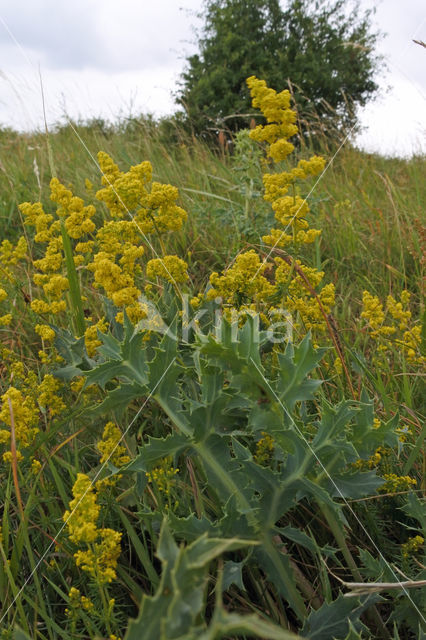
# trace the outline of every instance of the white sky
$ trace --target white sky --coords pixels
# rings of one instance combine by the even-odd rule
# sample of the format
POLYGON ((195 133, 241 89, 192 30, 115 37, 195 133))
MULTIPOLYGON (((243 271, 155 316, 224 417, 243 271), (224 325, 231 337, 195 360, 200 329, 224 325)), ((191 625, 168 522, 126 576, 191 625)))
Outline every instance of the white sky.
MULTIPOLYGON (((86 118, 100 116, 106 118, 151 113, 156 116, 170 114, 176 110, 172 95, 188 54, 196 51, 193 27, 200 24, 194 13, 202 8, 202 0, 85 0, 0 0, 0 125, 23 129, 41 128, 43 123, 39 73, 40 68, 43 81, 48 122, 57 122, 66 114, 73 118, 86 118)), ((366 129, 357 139, 358 144, 369 151, 378 151, 385 154, 409 155, 419 152, 426 153, 426 49, 412 42, 413 38, 426 41, 426 0, 360 0, 363 8, 377 7, 374 25, 388 34, 377 49, 385 56, 390 71, 379 80, 383 89, 379 98, 364 109, 360 119, 366 129)))

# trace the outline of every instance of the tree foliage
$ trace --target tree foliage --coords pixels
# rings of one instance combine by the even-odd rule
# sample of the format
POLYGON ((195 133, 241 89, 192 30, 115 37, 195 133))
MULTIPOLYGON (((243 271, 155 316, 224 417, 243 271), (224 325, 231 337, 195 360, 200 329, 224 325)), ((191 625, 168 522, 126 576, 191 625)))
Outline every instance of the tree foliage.
POLYGON ((277 0, 205 0, 202 16, 204 23, 198 38, 199 53, 188 57, 187 66, 181 77, 180 89, 176 97, 177 103, 184 108, 191 124, 197 133, 225 128, 235 131, 247 125, 252 117, 249 94, 244 80, 253 74, 266 80, 267 85, 278 88, 288 84, 294 93, 301 120, 312 121, 313 113, 324 125, 337 123, 352 126, 356 123, 356 106, 363 106, 378 88, 374 76, 379 59, 373 50, 379 35, 371 30, 371 10, 361 14, 358 0, 353 1, 348 11, 348 2, 344 0, 288 0, 283 8, 277 0))

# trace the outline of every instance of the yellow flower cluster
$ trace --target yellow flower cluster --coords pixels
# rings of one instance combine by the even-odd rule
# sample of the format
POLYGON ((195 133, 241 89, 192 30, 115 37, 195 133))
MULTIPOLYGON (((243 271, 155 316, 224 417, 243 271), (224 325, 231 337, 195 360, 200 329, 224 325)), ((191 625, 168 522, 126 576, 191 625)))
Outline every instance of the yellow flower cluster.
POLYGON ((102 455, 100 462, 102 463, 109 461, 118 468, 126 464, 130 461, 130 457, 126 453, 126 449, 124 445, 119 444, 122 438, 121 430, 112 422, 108 422, 105 426, 102 437, 102 440, 97 443, 97 447, 102 455))
MULTIPOLYGON (((9 284, 14 283, 14 277, 10 267, 15 265, 26 257, 28 249, 26 240, 22 235, 18 240, 15 248, 10 241, 6 239, 1 242, 0 247, 0 304, 6 300, 9 296, 7 289, 9 284)), ((11 324, 13 318, 12 313, 9 312, 2 315, 0 314, 0 326, 7 326, 11 324)))
MULTIPOLYGON (((121 172, 109 155, 101 151, 98 155, 99 164, 103 174, 102 183, 106 186, 97 192, 96 197, 106 204, 112 219, 105 222, 96 235, 98 250, 88 268, 94 273, 95 287, 103 287, 108 298, 119 308, 124 308, 132 321, 137 322, 146 316, 146 309, 139 301, 141 291, 135 281, 135 277, 142 274, 142 267, 136 262, 144 255, 144 250, 140 243, 142 234, 154 233, 159 234, 180 229, 187 216, 186 212, 177 205, 178 191, 174 186, 155 182, 151 184, 152 168, 148 161, 132 167, 127 173, 121 172), (127 211, 133 219, 126 221, 122 219, 127 211)), ((165 256, 163 260, 153 260, 147 263, 147 277, 158 275, 173 282, 184 282, 187 278, 186 263, 175 256, 165 256)), ((119 312, 117 320, 122 321, 123 313, 119 312)))
POLYGON ((14 382, 15 386, 10 388, 4 397, 2 411, 7 417, 8 411, 6 404, 10 396, 14 413, 16 438, 24 442, 23 446, 30 446, 38 430, 30 433, 28 440, 22 437, 19 425, 25 422, 29 425, 38 422, 39 416, 39 410, 50 417, 58 415, 64 410, 66 406, 59 394, 63 388, 62 383, 51 374, 45 374, 40 383, 35 372, 26 368, 22 362, 5 354, 5 363, 14 382), (15 403, 18 409, 15 413, 15 403))
MULTIPOLYGON (((49 313, 56 314, 66 310, 66 302, 62 297, 63 293, 70 287, 67 278, 59 273, 63 263, 63 244, 60 232, 60 221, 51 214, 46 214, 40 202, 33 204, 26 202, 18 206, 24 217, 26 225, 34 226, 36 231, 35 242, 47 244, 43 257, 33 262, 34 266, 42 273, 34 273, 33 278, 34 284, 42 286, 48 301, 34 297, 31 303, 31 309, 37 313, 49 313)), ((51 193, 57 192, 57 179, 51 179, 51 193)))
MULTIPOLYGON (((137 278, 144 274, 140 261, 145 251, 141 243, 143 234, 153 233, 159 235, 180 229, 187 216, 186 212, 176 204, 179 194, 177 189, 171 185, 152 182, 152 168, 150 162, 143 162, 130 168, 127 173, 121 171, 107 153, 99 152, 98 159, 103 175, 102 180, 103 188, 96 193, 96 198, 105 204, 110 214, 97 229, 95 222, 96 210, 92 204, 87 205, 54 177, 50 183, 50 198, 57 206, 55 215, 44 211, 41 203, 21 203, 20 209, 25 219, 25 224, 35 227, 35 242, 46 244, 43 256, 34 262, 37 271, 33 276, 34 284, 42 289, 43 296, 32 299, 31 307, 34 312, 42 314, 64 312, 67 306, 64 294, 71 288, 67 277, 62 272, 64 265, 64 242, 69 243, 73 252, 75 265, 79 266, 81 285, 90 284, 92 279, 94 287, 103 289, 107 297, 120 309, 116 317, 117 321, 123 322, 124 310, 134 324, 146 317, 146 305, 140 303, 142 293, 137 278), (125 213, 130 213, 131 220, 123 220, 125 213)), ((163 261, 155 260, 148 263, 148 274, 163 277, 176 283, 187 280, 186 263, 175 256, 165 256, 163 261)), ((25 240, 21 239, 15 249, 9 244, 2 243, 4 259, 10 262, 22 256, 26 250, 25 240)), ((88 328, 85 336, 87 351, 93 356, 98 345, 96 328, 101 328, 103 320, 88 328)), ((48 341, 52 335, 45 325, 39 325, 39 335, 48 341)), ((0 302, 7 298, 7 291, 0 281, 0 302)), ((11 322, 11 315, 0 317, 0 325, 11 322)), ((74 283, 71 293, 74 301, 76 287, 74 283)))
POLYGON ((90 480, 87 475, 79 473, 73 487, 73 493, 74 499, 69 502, 70 511, 65 511, 63 518, 67 525, 70 539, 77 544, 81 542, 90 543, 97 539, 97 530, 96 523, 99 516, 100 508, 96 501, 96 495, 92 487, 90 480))
POLYGON ((42 465, 40 461, 34 458, 33 458, 31 462, 31 471, 33 475, 38 475, 42 467, 42 465))
MULTIPOLYGON (((308 202, 295 192, 294 184, 298 180, 304 180, 311 176, 317 175, 323 171, 325 164, 324 158, 317 156, 312 156, 309 160, 301 159, 293 169, 275 174, 266 173, 263 177, 265 191, 264 199, 270 202, 277 220, 283 228, 279 229, 271 229, 270 234, 263 237, 265 244, 280 247, 284 247, 291 243, 296 245, 314 242, 322 231, 315 229, 309 229, 307 218, 309 211, 308 202), (292 195, 286 195, 292 186, 292 195)), ((294 145, 287 140, 298 132, 295 122, 297 114, 290 107, 290 94, 287 89, 277 94, 274 90, 267 87, 265 82, 253 76, 247 79, 247 83, 251 91, 253 106, 261 110, 267 121, 266 126, 259 125, 250 132, 250 137, 255 140, 268 143, 267 155, 277 162, 283 161, 294 149, 294 145)))
POLYGON ((105 203, 113 219, 121 219, 130 211, 135 209, 141 203, 141 199, 146 195, 148 186, 152 178, 152 167, 150 162, 146 161, 131 167, 127 173, 121 172, 110 156, 104 152, 98 152, 98 161, 102 174, 102 183, 105 187, 96 193, 97 199, 105 203))
MULTIPOLYGON (((303 324, 305 330, 314 329, 324 331, 326 327, 324 313, 328 315, 335 302, 335 286, 331 283, 325 284, 318 293, 318 300, 311 294, 305 283, 304 277, 314 290, 322 283, 324 272, 304 265, 297 259, 295 263, 304 276, 294 271, 294 267, 289 265, 283 259, 276 257, 275 262, 277 266, 275 276, 277 285, 284 294, 284 306, 289 312, 298 313, 303 324)), ((299 328, 298 323, 294 321, 294 327, 299 328)))
POLYGON ((59 391, 62 386, 59 380, 50 374, 46 374, 38 387, 38 395, 37 400, 40 407, 44 410, 49 412, 50 416, 54 416, 60 414, 66 407, 66 406, 62 399, 57 395, 57 391, 59 391))
POLYGON ((294 149, 294 145, 288 142, 288 139, 296 134, 298 130, 295 124, 296 118, 296 112, 290 109, 291 93, 287 90, 282 91, 278 94, 272 89, 267 87, 265 81, 257 79, 254 75, 247 79, 247 84, 251 92, 253 107, 261 110, 266 119, 268 124, 265 126, 260 125, 251 131, 251 137, 256 140, 268 142, 270 146, 268 155, 278 162, 286 158, 294 149))
POLYGON ((157 277, 164 279, 173 284, 176 283, 184 283, 188 278, 187 270, 188 266, 185 261, 174 255, 167 255, 160 259, 158 258, 149 260, 146 266, 146 274, 148 278, 153 279, 157 277))
POLYGON ((417 535, 410 538, 406 542, 401 545, 402 555, 405 559, 416 553, 423 547, 424 543, 424 539, 421 535, 417 535))
POLYGON ((88 572, 98 584, 104 584, 112 581, 117 576, 115 571, 120 551, 120 543, 122 534, 109 528, 97 528, 97 522, 101 508, 97 503, 97 496, 87 475, 79 473, 73 487, 73 499, 69 504, 70 511, 65 511, 63 519, 67 526, 71 541, 78 545, 83 543, 87 545, 87 549, 77 551, 74 555, 77 566, 81 566, 83 570, 88 572))
POLYGON ((174 477, 179 472, 179 468, 174 468, 172 465, 172 457, 167 457, 162 460, 162 464, 154 468, 149 472, 145 472, 149 482, 155 485, 159 492, 169 495, 170 491, 174 484, 174 477))
POLYGON ((72 617, 79 609, 83 609, 89 613, 94 610, 94 603, 90 599, 85 596, 82 596, 80 590, 72 586, 68 594, 69 601, 69 605, 72 609, 66 608, 65 612, 68 617, 72 617))
MULTIPOLYGON (((14 425, 16 444, 24 448, 30 446, 39 431, 37 426, 38 422, 38 408, 34 398, 30 395, 25 395, 17 388, 11 386, 1 397, 2 402, 0 410, 0 423, 4 423, 9 429, 4 428, 0 429, 0 444, 10 443, 12 420, 14 425), (9 399, 12 409, 10 410, 9 399)), ((10 452, 3 453, 3 460, 10 459, 10 452)))
POLYGON ((116 578, 116 570, 117 563, 121 550, 121 541, 122 533, 109 528, 97 529, 98 541, 93 543, 87 550, 80 550, 75 553, 76 564, 91 575, 95 581, 101 584, 109 583, 116 578))
POLYGON ((78 239, 86 234, 91 233, 95 230, 95 224, 91 219, 97 211, 93 205, 84 206, 84 203, 82 199, 73 195, 71 191, 61 184, 57 178, 52 178, 50 185, 51 194, 50 199, 57 204, 57 214, 60 218, 64 218, 65 226, 69 236, 74 239, 78 239))
POLYGON ((98 162, 103 173, 102 182, 106 187, 97 192, 96 197, 105 203, 109 210, 113 219, 122 219, 126 212, 134 211, 133 216, 137 229, 145 234, 154 232, 163 233, 172 230, 179 230, 187 217, 186 212, 175 203, 179 196, 177 188, 171 185, 154 182, 150 185, 152 177, 152 165, 146 161, 131 167, 127 173, 122 172, 106 152, 98 152, 98 162))
POLYGON ((379 342, 378 351, 384 353, 394 344, 404 354, 411 363, 424 364, 426 360, 420 353, 421 339, 421 329, 419 324, 409 324, 413 316, 408 308, 410 300, 410 294, 407 290, 403 290, 400 297, 400 301, 396 301, 393 296, 388 295, 385 308, 377 296, 374 296, 367 291, 363 291, 363 309, 361 315, 368 323, 371 337, 379 342))
POLYGON ((263 431, 261 433, 262 437, 256 444, 256 450, 254 456, 254 460, 260 465, 265 465, 270 459, 272 455, 274 448, 274 443, 273 439, 270 435, 263 431))
POLYGON ((215 272, 210 275, 210 282, 212 286, 207 293, 207 299, 211 300, 217 297, 221 297, 225 302, 237 305, 238 309, 245 302, 253 300, 259 302, 265 300, 274 293, 275 287, 262 275, 269 266, 265 263, 261 263, 259 256, 253 249, 237 256, 234 265, 227 270, 222 276, 215 272))
POLYGON ((102 333, 106 333, 108 329, 108 325, 107 321, 102 317, 98 322, 94 324, 87 328, 84 335, 85 341, 86 350, 89 357, 93 357, 96 353, 97 348, 103 343, 98 339, 98 330, 102 333))
POLYGON ((365 460, 360 459, 355 462, 351 464, 352 468, 360 470, 366 470, 375 468, 379 465, 382 460, 382 451, 380 447, 379 447, 372 456, 365 460))
POLYGON ((45 341, 53 341, 55 338, 55 332, 52 328, 45 324, 37 324, 35 327, 35 332, 45 341))
POLYGON ((10 241, 6 239, 1 242, 0 247, 0 263, 4 266, 2 267, 8 266, 15 265, 26 257, 28 252, 28 247, 27 242, 24 236, 21 236, 18 241, 15 247, 13 245, 10 241))
POLYGON ((399 476, 393 473, 383 475, 385 482, 379 489, 380 492, 391 493, 403 491, 407 491, 417 484, 415 479, 408 476, 399 476))

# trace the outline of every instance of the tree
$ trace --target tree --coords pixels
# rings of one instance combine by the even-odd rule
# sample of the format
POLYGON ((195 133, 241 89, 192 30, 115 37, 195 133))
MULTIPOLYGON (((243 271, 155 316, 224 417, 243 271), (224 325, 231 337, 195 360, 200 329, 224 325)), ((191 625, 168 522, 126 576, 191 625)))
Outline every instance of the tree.
POLYGON ((371 10, 360 15, 359 0, 354 0, 348 13, 348 0, 288 0, 283 9, 278 0, 204 0, 204 9, 201 14, 204 24, 198 39, 199 53, 187 58, 187 66, 181 77, 180 87, 175 101, 184 108, 193 129, 198 133, 225 128, 235 131, 246 126, 253 115, 248 91, 245 82, 247 77, 255 75, 277 90, 290 86, 294 93, 301 121, 312 121, 313 114, 320 118, 324 128, 337 123, 352 126, 356 125, 356 106, 363 106, 378 89, 374 76, 380 59, 373 50, 379 35, 371 31, 371 10))

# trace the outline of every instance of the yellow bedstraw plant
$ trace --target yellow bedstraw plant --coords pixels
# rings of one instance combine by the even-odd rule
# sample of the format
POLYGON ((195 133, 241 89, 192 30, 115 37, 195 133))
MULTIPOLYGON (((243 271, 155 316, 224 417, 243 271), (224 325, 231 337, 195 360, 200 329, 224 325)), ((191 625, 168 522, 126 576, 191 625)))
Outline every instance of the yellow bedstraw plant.
MULTIPOLYGON (((303 245, 313 243, 322 231, 308 227, 309 204, 302 198, 296 185, 298 181, 317 175, 324 169, 325 162, 322 157, 314 156, 308 160, 301 159, 295 167, 274 173, 263 174, 264 199, 271 203, 278 226, 263 237, 263 241, 269 249, 264 260, 253 249, 238 255, 233 265, 220 275, 215 272, 210 275, 210 288, 206 295, 208 299, 221 298, 228 313, 233 310, 240 312, 263 312, 262 318, 267 322, 266 315, 272 316, 282 309, 294 314, 293 327, 303 335, 309 329, 322 333, 326 327, 324 316, 329 313, 334 303, 334 284, 323 285, 324 272, 306 266, 300 261, 277 256, 273 262, 268 260, 269 256, 291 246, 295 252, 303 245)), ((290 93, 286 90, 279 93, 267 87, 266 83, 252 76, 247 81, 252 97, 253 106, 260 109, 266 120, 266 125, 259 125, 250 132, 250 137, 260 143, 266 143, 266 154, 276 163, 283 163, 294 150, 294 145, 288 140, 297 133, 296 114, 290 107, 290 93)), ((199 303, 196 297, 192 302, 194 307, 199 303)))
MULTIPOLYGON (((122 322, 124 309, 134 324, 146 316, 146 305, 142 300, 142 285, 146 285, 145 279, 161 278, 177 285, 187 280, 187 263, 176 256, 166 254, 164 236, 181 228, 187 217, 186 212, 176 204, 179 195, 177 189, 171 185, 152 182, 152 166, 147 160, 122 173, 107 153, 99 152, 98 159, 102 175, 103 188, 97 191, 96 198, 105 205, 104 216, 98 215, 94 204, 87 205, 54 177, 50 183, 50 198, 56 205, 56 215, 45 212, 41 203, 24 203, 19 206, 26 224, 35 228, 34 241, 44 246, 44 255, 34 262, 33 282, 41 293, 31 301, 31 310, 45 317, 61 314, 77 303, 70 290, 70 270, 67 264, 64 240, 71 243, 74 266, 78 271, 79 303, 83 298, 79 292, 82 286, 101 290, 117 309, 117 321, 122 322), (143 265, 142 260, 149 250, 155 255, 143 265), (160 254, 154 248, 159 246, 160 254)), ((96 330, 105 331, 108 327, 103 317, 95 319, 81 320, 87 349, 90 356, 94 355, 99 344, 96 330)), ((53 338, 47 324, 38 324, 38 333, 46 340, 53 338)), ((8 296, 2 286, 0 290, 0 302, 8 296)), ((23 247, 19 243, 14 254, 21 254, 23 247)))
MULTIPOLYGON (((90 575, 93 585, 99 590, 104 610, 103 614, 108 631, 109 629, 109 622, 112 616, 115 600, 107 596, 106 585, 116 579, 116 569, 119 556, 121 552, 121 541, 122 533, 111 529, 97 526, 101 508, 97 501, 97 494, 89 477, 82 473, 78 473, 72 490, 73 498, 69 504, 69 510, 64 511, 63 520, 67 526, 69 539, 78 547, 83 547, 74 552, 75 564, 90 575)), ((75 618, 72 608, 80 594, 77 589, 69 592, 69 596, 71 607, 68 611, 68 615, 75 618)), ((86 597, 84 602, 80 601, 81 605, 88 604, 86 608, 90 613, 93 608, 89 605, 89 601, 86 597)))
POLYGON ((421 324, 413 321, 411 312, 409 308, 410 294, 407 290, 402 290, 399 302, 392 295, 388 295, 384 306, 378 297, 365 290, 363 294, 363 308, 361 316, 367 323, 367 328, 370 336, 377 345, 376 364, 382 365, 381 359, 388 359, 393 348, 403 354, 409 363, 419 365, 426 365, 426 358, 420 353, 421 341, 421 324))
POLYGON ((35 372, 27 369, 22 362, 15 359, 7 349, 2 349, 3 363, 13 382, 1 397, 0 410, 0 446, 6 446, 10 449, 3 452, 2 457, 5 462, 10 462, 12 458, 11 441, 13 432, 18 462, 22 461, 24 457, 22 449, 27 449, 34 443, 35 439, 41 428, 40 412, 47 420, 62 413, 65 408, 65 404, 59 394, 62 389, 62 383, 50 374, 45 374, 40 383, 35 372))
POLYGON ((12 322, 13 316, 12 312, 13 308, 10 298, 10 291, 15 282, 15 276, 11 268, 27 258, 28 250, 27 241, 23 235, 18 240, 15 247, 7 238, 1 242, 0 247, 0 327, 5 326, 9 326, 12 322), (2 310, 7 304, 7 312, 4 314, 2 310))

